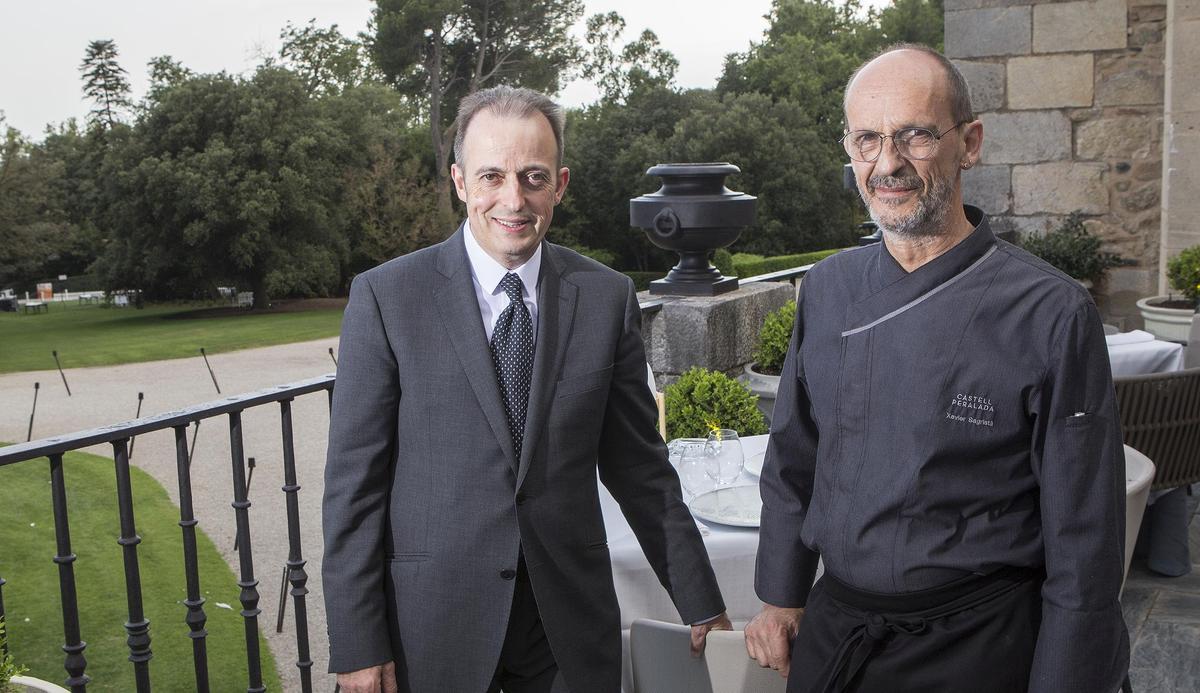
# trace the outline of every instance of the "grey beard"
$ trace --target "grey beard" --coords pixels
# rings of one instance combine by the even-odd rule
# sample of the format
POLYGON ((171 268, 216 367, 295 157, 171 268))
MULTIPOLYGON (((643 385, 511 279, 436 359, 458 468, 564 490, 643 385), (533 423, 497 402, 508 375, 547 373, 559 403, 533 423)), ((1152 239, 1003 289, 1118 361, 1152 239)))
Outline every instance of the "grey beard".
MULTIPOLYGON (((948 205, 953 193, 953 184, 950 180, 938 178, 930 189, 927 196, 918 198, 916 209, 908 216, 889 222, 882 220, 880 215, 868 200, 865 192, 860 193, 872 219, 884 232, 899 236, 913 238, 926 238, 941 235, 944 231, 945 220, 949 211, 948 205)), ((877 184, 872 179, 871 188, 877 184)), ((880 182, 887 181, 881 177, 880 182)))

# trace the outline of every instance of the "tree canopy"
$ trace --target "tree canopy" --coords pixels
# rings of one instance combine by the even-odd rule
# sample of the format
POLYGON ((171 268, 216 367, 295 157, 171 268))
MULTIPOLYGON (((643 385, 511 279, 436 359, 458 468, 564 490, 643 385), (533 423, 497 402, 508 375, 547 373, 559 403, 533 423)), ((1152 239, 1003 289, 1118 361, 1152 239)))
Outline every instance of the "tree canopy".
POLYGON ((448 183, 455 106, 464 95, 498 83, 526 86, 552 94, 576 75, 591 79, 603 93, 595 103, 568 111, 565 162, 572 170, 572 183, 550 230, 551 237, 622 270, 663 270, 676 260, 628 225, 629 199, 660 187, 645 171, 658 162, 730 161, 742 169, 727 185, 759 197, 758 218, 731 249, 773 256, 852 244, 862 212, 855 196, 841 189, 842 89, 853 68, 888 44, 912 41, 941 46, 941 0, 900 0, 880 11, 862 9, 857 0, 774 0, 762 39, 729 56, 713 89, 681 89, 672 82, 679 63, 648 28, 633 32, 616 12, 583 18, 583 0, 378 0, 369 29, 355 38, 312 22, 282 28, 280 52, 246 75, 196 73, 170 56, 155 57, 147 67, 151 84, 141 103, 130 103, 127 77, 112 41, 91 41, 81 67, 85 94, 95 105, 85 129, 68 121, 35 142, 0 124, 0 287, 24 287, 59 274, 95 273, 107 288, 141 288, 150 296, 183 298, 209 294, 219 285, 254 289, 258 306, 274 296, 331 294, 344 291, 355 272, 442 239, 456 224, 448 183))

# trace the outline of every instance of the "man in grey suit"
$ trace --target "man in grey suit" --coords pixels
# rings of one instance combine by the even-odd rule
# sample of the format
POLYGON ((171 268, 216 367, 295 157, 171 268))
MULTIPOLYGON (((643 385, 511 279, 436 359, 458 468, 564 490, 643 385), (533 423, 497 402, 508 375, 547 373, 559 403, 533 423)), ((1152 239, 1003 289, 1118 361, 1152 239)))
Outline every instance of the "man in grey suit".
POLYGON ((521 691, 618 692, 620 685, 620 622, 596 481, 597 475, 615 497, 682 618, 693 625, 693 651, 701 648, 708 629, 730 627, 710 563, 655 428, 655 406, 646 383, 639 308, 629 278, 543 239, 570 177, 562 162, 563 111, 545 96, 528 90, 497 87, 470 95, 460 105, 452 175, 468 219, 448 240, 381 265, 356 277, 343 321, 340 362, 331 423, 323 512, 325 549, 323 576, 330 642, 330 665, 344 691, 454 692, 521 691))

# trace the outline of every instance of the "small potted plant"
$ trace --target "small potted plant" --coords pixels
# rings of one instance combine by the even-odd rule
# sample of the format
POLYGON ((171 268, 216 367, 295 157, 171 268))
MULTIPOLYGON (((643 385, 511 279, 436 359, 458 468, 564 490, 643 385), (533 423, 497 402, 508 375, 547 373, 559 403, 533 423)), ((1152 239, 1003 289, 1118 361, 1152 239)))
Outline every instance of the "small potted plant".
POLYGON ((66 689, 49 682, 25 675, 27 668, 17 665, 13 656, 6 646, 7 640, 4 619, 0 617, 0 693, 67 693, 66 689))
POLYGON ((1076 211, 1068 215, 1061 225, 1044 235, 1028 234, 1021 236, 1019 246, 1044 260, 1077 281, 1089 290, 1101 280, 1108 269, 1123 264, 1124 260, 1119 255, 1101 251, 1101 240, 1089 233, 1084 225, 1082 212, 1076 211))
POLYGON ((1137 302, 1147 331, 1164 340, 1180 342, 1187 342, 1193 317, 1200 301, 1200 245, 1186 248, 1167 263, 1167 279, 1172 289, 1180 293, 1142 298, 1137 302))
POLYGON ((795 301, 789 301, 783 306, 767 315, 760 330, 752 362, 746 365, 741 379, 754 394, 758 395, 758 406, 769 426, 779 384, 779 378, 787 352, 794 324, 797 307, 795 301))
POLYGON ((744 436, 767 433, 767 428, 762 414, 758 409, 755 396, 743 385, 723 373, 695 366, 681 375, 679 379, 664 389, 668 439, 683 438, 704 438, 713 427, 733 430, 744 436))

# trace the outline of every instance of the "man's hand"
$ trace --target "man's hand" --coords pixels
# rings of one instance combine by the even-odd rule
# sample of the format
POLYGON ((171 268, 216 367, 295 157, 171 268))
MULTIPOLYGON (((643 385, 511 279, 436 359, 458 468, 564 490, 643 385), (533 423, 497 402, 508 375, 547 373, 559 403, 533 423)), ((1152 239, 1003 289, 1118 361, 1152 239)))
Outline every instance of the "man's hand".
POLYGON ((383 664, 352 672, 337 674, 337 683, 342 693, 398 693, 394 662, 390 661, 383 664))
POLYGON ((747 654, 761 666, 777 670, 785 679, 789 674, 791 642, 795 637, 804 612, 804 608, 783 608, 766 604, 760 613, 753 618, 746 627, 745 632, 747 654))
POLYGON ((705 623, 691 626, 690 650, 693 657, 697 657, 701 656, 705 648, 707 633, 712 630, 732 630, 732 624, 726 612, 722 612, 719 616, 705 623))

